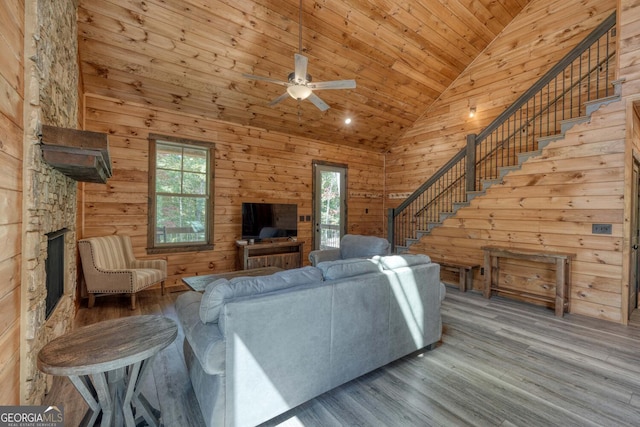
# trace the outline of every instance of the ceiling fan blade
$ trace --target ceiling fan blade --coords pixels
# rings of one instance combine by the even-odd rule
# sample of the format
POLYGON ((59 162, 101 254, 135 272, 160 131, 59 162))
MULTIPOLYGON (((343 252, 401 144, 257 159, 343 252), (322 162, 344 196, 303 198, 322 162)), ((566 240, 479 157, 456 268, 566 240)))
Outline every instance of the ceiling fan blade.
POLYGON ((271 101, 268 105, 270 106, 274 106, 281 102, 290 96, 288 93, 289 92, 286 92, 271 101))
POLYGON ((355 80, 339 80, 335 81, 318 82, 310 83, 307 86, 313 89, 351 89, 356 88, 356 84, 355 80))
POLYGON ((313 103, 316 107, 322 111, 325 111, 330 108, 328 104, 327 104, 321 99, 316 95, 312 93, 307 99, 313 103))
POLYGON ((258 75, 243 74, 243 77, 254 80, 259 80, 277 84, 284 86, 289 86, 289 84, 290 83, 279 80, 267 77, 257 76, 258 75))
POLYGON ((307 82, 307 71, 308 59, 306 56, 299 54, 294 54, 295 64, 295 77, 296 81, 303 82, 307 82))

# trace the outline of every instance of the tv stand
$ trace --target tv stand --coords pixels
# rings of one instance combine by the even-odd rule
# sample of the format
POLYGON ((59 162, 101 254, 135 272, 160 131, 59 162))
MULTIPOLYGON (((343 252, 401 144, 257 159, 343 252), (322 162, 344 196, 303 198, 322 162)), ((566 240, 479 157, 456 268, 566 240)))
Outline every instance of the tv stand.
POLYGON ((296 241, 263 239, 260 243, 237 245, 238 249, 238 270, 247 270, 266 267, 278 267, 284 269, 298 268, 302 266, 303 248, 304 243, 296 241))

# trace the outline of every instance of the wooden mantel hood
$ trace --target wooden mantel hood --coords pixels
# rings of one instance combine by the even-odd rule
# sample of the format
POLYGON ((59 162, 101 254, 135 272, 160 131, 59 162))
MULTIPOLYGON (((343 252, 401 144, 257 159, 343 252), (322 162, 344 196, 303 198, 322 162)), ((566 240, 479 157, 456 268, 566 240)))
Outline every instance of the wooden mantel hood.
POLYGON ((112 177, 112 172, 108 146, 108 135, 103 133, 55 127, 43 124, 41 138, 41 147, 45 161, 50 165, 76 181, 100 183, 106 183, 108 178, 112 177))

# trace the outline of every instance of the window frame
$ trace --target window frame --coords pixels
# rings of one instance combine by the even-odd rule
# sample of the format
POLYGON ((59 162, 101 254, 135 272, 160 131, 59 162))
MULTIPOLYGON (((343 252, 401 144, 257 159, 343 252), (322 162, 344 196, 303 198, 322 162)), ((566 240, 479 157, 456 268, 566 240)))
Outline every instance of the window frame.
POLYGON ((211 142, 156 134, 148 134, 149 148, 148 191, 147 254, 202 251, 214 249, 213 238, 214 234, 215 178, 215 144, 211 142), (157 228, 156 205, 157 196, 156 189, 156 173, 157 169, 156 158, 158 143, 166 143, 188 148, 188 147, 205 148, 208 152, 207 172, 208 188, 208 196, 206 217, 207 223, 205 227, 205 243, 190 242, 174 244, 156 244, 156 232, 157 228))

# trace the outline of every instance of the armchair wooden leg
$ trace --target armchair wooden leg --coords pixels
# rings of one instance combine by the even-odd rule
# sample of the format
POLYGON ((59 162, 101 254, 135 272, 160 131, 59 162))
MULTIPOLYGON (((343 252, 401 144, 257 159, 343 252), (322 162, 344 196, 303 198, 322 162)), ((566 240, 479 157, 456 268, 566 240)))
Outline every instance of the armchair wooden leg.
POLYGON ((136 306, 136 298, 135 293, 132 293, 131 296, 131 310, 135 310, 136 306))
POLYGON ((95 302, 95 294, 91 293, 89 293, 88 296, 89 297, 88 304, 88 308, 92 308, 94 306, 95 302))
POLYGON ((161 283, 161 295, 164 296, 165 294, 165 283, 164 279, 161 283))

